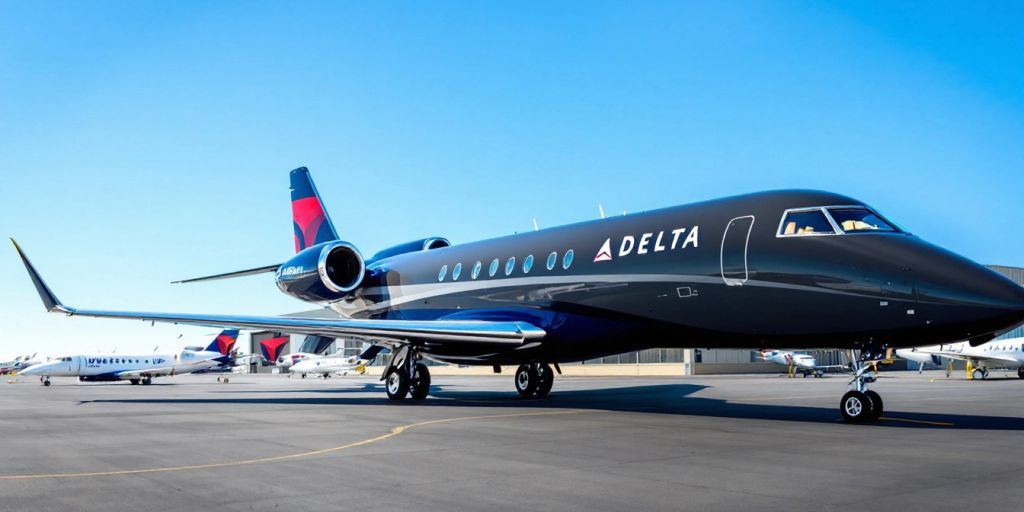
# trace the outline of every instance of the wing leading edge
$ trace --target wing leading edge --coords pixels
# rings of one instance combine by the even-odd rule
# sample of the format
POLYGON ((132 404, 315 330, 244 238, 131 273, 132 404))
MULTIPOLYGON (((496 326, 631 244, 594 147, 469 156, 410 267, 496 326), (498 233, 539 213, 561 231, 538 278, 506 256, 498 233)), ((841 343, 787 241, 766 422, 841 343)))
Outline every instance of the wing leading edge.
POLYGON ((543 338, 546 334, 544 330, 527 322, 518 321, 500 322, 466 320, 452 321, 365 320, 345 319, 314 319, 267 316, 249 316, 93 310, 73 308, 61 303, 15 241, 11 239, 47 311, 62 313, 72 316, 139 320, 166 323, 219 327, 232 327, 248 330, 271 330, 299 334, 333 337, 347 336, 387 344, 416 343, 440 343, 502 345, 520 345, 526 342, 543 338))

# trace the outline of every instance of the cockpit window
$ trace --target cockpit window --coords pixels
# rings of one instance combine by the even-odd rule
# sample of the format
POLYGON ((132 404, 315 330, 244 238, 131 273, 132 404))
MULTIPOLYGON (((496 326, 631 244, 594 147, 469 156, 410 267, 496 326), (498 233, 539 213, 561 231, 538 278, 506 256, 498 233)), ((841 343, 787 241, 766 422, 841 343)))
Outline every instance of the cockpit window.
POLYGON ((813 210, 791 211, 785 215, 779 233, 782 236, 835 235, 835 231, 823 211, 819 209, 811 209, 813 210))
POLYGON ((844 232, 895 232, 897 229, 867 208, 844 207, 842 208, 829 208, 828 212, 844 232))

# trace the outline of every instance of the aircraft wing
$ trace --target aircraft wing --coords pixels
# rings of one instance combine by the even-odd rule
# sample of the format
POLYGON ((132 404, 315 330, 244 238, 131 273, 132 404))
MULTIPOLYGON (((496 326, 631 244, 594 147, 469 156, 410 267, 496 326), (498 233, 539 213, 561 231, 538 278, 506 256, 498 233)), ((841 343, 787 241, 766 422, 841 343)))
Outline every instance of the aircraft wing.
POLYGON ((546 331, 527 322, 517 321, 484 321, 480 320, 422 321, 351 319, 315 319, 266 316, 250 316, 91 310, 75 308, 63 305, 38 273, 16 242, 11 239, 47 311, 63 313, 72 316, 125 319, 215 327, 232 327, 249 330, 269 330, 298 334, 354 338, 387 345, 440 343, 500 346, 515 346, 545 337, 546 331))

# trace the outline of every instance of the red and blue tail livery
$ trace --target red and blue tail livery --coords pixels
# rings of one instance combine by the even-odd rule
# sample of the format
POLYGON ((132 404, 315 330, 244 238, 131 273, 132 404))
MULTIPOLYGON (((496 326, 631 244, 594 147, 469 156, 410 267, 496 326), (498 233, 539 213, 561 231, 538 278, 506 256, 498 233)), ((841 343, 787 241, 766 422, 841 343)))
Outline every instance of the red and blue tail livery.
POLYGON ((239 333, 239 329, 226 329, 216 336, 216 338, 206 347, 205 351, 215 351, 225 356, 230 354, 237 340, 239 333))
POLYGON ((285 346, 290 339, 289 335, 280 337, 263 340, 259 342, 262 354, 265 360, 270 363, 274 363, 280 356, 285 346))
POLYGON ((322 202, 308 171, 307 167, 300 167, 290 172, 290 182, 295 244, 297 253, 309 247, 325 242, 337 240, 338 236, 329 217, 323 207, 322 202))

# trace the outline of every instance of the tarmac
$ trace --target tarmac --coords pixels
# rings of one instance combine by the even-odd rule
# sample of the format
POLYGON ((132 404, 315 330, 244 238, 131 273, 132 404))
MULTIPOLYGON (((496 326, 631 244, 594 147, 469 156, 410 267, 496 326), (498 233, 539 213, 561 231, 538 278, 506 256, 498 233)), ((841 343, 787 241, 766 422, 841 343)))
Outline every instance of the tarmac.
POLYGON ((364 376, 305 380, 277 375, 232 375, 230 384, 219 384, 212 374, 156 379, 150 387, 55 378, 49 389, 30 378, 0 387, 0 510, 36 511, 91 510, 169 511, 222 510, 595 510, 901 510, 1017 510, 1024 499, 1024 382, 1014 374, 995 372, 985 381, 966 381, 962 371, 947 380, 943 372, 891 372, 871 387, 884 397, 886 411, 878 424, 850 425, 839 421, 838 403, 849 379, 841 375, 791 379, 781 375, 662 377, 561 377, 547 399, 519 399, 509 376, 435 376, 430 399, 420 402, 389 403, 376 377, 364 376))

